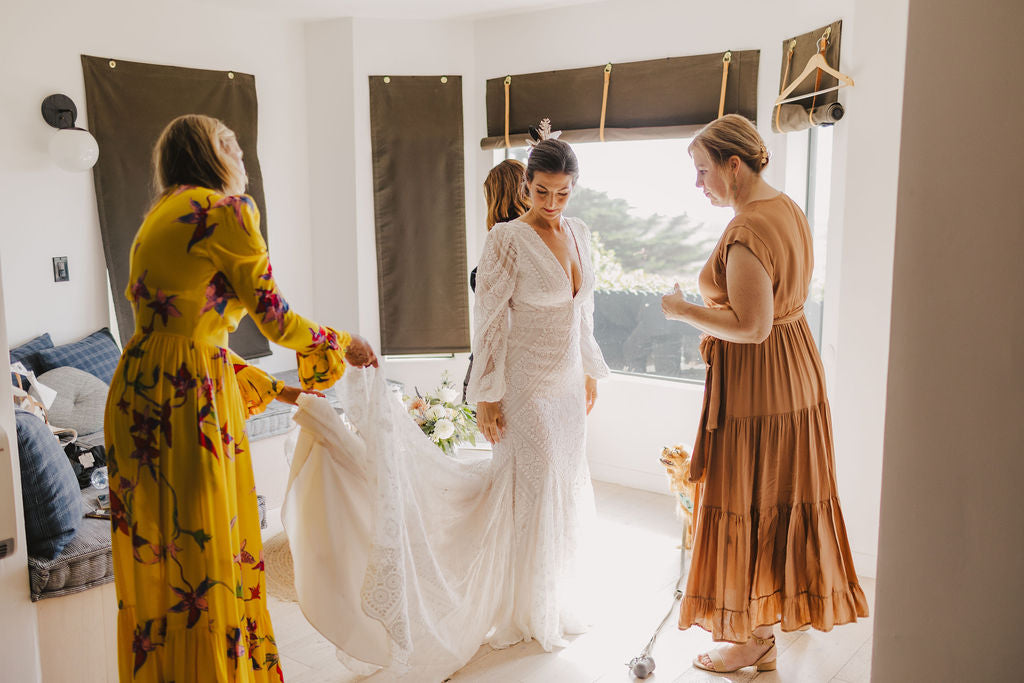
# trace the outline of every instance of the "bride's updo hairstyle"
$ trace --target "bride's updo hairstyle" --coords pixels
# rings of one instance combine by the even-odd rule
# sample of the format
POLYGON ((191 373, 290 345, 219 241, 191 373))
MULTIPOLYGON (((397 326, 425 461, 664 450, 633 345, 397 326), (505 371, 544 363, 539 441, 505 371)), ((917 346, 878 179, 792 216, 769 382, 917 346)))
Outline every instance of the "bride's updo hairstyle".
POLYGON ((571 175, 574 186, 579 176, 579 166, 577 158, 569 144, 557 139, 550 138, 542 140, 532 147, 528 159, 525 177, 527 183, 532 182, 535 173, 540 172, 571 175))
POLYGON ((690 144, 688 150, 691 154, 695 147, 703 150, 717 166, 722 166, 731 156, 736 156, 756 174, 760 174, 768 164, 769 158, 768 152, 763 140, 754 125, 746 118, 737 114, 727 114, 708 124, 696 135, 690 144))
POLYGON ((244 192, 247 181, 244 173, 224 151, 223 146, 234 134, 224 123, 215 118, 198 114, 190 114, 177 117, 164 128, 153 150, 154 184, 157 195, 163 195, 176 186, 183 185, 203 187, 227 194, 240 194, 244 192))

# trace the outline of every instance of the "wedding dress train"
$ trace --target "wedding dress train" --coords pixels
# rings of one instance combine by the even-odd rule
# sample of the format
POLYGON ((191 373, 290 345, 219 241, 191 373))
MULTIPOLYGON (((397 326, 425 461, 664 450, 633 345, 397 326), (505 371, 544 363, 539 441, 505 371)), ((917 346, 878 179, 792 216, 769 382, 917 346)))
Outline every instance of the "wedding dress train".
MULTIPOLYGON (((557 644, 561 634, 522 634, 516 625, 515 582, 546 562, 539 556, 559 550, 560 538, 538 539, 534 554, 516 557, 513 491, 515 473, 512 461, 499 461, 487 454, 445 456, 421 431, 388 388, 379 369, 349 370, 336 387, 348 426, 325 399, 303 395, 294 418, 300 428, 281 517, 291 545, 298 601, 309 622, 339 649, 339 658, 352 670, 366 674, 377 672, 373 680, 440 681, 463 666, 490 636, 493 646, 507 646, 527 636, 557 644)), ((547 519, 534 531, 546 535, 553 520, 547 519)), ((565 611, 559 616, 567 622, 576 618, 565 611)))

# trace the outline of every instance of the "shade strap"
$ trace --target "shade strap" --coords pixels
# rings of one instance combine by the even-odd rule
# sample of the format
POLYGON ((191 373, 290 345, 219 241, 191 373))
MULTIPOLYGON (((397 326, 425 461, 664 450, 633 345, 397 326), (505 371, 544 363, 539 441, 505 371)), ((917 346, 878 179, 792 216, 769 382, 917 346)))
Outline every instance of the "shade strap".
POLYGON ((731 51, 727 51, 723 57, 723 67, 721 89, 718 113, 719 119, 724 113, 725 100, 729 66, 732 56, 731 51))
POLYGON ((506 75, 504 82, 504 140, 506 149, 511 148, 509 131, 510 93, 511 75, 506 75))
POLYGON ((609 61, 604 68, 603 91, 599 130, 599 138, 601 142, 605 142, 605 136, 604 132, 605 126, 607 105, 610 76, 612 69, 612 65, 609 61))

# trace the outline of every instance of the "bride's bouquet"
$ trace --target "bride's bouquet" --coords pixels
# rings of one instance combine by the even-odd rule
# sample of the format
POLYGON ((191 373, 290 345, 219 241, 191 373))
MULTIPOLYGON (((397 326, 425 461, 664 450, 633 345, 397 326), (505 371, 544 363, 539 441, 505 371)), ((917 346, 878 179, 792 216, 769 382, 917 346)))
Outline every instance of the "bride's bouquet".
POLYGON ((424 433, 448 455, 453 455, 457 444, 467 442, 476 444, 476 417, 474 409, 460 400, 461 392, 453 385, 445 371, 442 376, 442 383, 438 388, 421 396, 417 390, 415 397, 404 396, 403 399, 408 411, 424 433))

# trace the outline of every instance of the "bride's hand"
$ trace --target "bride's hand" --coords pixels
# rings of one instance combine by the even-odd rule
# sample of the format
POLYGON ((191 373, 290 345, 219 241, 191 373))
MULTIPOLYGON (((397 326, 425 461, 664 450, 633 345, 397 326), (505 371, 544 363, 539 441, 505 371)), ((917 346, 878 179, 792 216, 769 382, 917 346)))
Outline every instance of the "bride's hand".
POLYGON ((597 380, 587 375, 585 379, 586 414, 589 414, 596 402, 597 398, 597 380))
POLYGON ((301 388, 292 386, 284 386, 275 398, 285 403, 293 405, 297 404, 298 397, 302 394, 310 394, 321 397, 325 397, 324 393, 314 390, 305 390, 301 388))
POLYGON ((500 402, 484 402, 482 401, 477 403, 477 425, 479 430, 488 441, 492 444, 498 443, 503 436, 505 427, 504 417, 501 409, 500 402))

